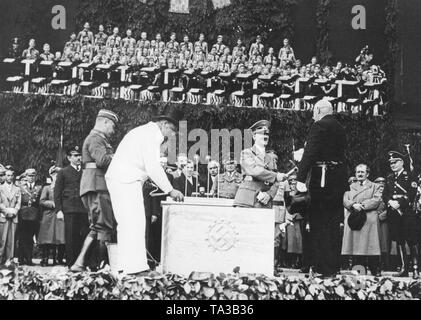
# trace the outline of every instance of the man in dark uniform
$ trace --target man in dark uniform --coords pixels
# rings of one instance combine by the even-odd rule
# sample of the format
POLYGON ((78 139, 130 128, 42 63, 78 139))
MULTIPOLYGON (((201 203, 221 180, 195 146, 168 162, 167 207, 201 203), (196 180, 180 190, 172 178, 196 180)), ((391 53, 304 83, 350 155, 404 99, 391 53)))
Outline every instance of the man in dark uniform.
POLYGON ((104 176, 113 157, 114 151, 108 140, 114 133, 115 126, 119 121, 118 116, 113 112, 102 108, 97 115, 95 126, 83 143, 82 154, 83 172, 80 184, 80 194, 84 205, 89 211, 90 231, 85 240, 82 250, 79 255, 71 270, 77 272, 84 269, 86 255, 94 240, 98 240, 100 260, 107 260, 106 247, 106 243, 116 243, 116 223, 113 212, 110 198, 104 176))
POLYGON ((40 185, 35 184, 36 170, 31 168, 26 170, 25 175, 26 173, 27 182, 21 185, 21 208, 18 214, 18 230, 19 252, 19 263, 22 264, 33 265, 32 259, 33 249, 33 238, 38 232, 40 215, 39 206, 39 201, 42 189, 40 185))
POLYGON ((287 179, 285 174, 273 171, 271 167, 273 160, 272 156, 266 152, 266 147, 269 141, 269 133, 270 123, 266 120, 260 120, 250 127, 253 133, 254 144, 252 148, 245 149, 241 153, 240 163, 244 179, 240 185, 235 197, 234 206, 256 208, 271 208, 273 199, 277 193, 278 187, 277 182, 281 182, 287 179))
POLYGON ((405 249, 405 243, 409 245, 413 268, 413 278, 416 279, 419 277, 418 266, 418 257, 419 251, 418 244, 419 234, 421 230, 418 218, 414 210, 413 204, 416 194, 418 185, 416 179, 408 171, 404 169, 404 162, 405 156, 400 153, 392 150, 389 154, 390 169, 394 172, 388 176, 386 180, 386 185, 383 194, 384 201, 387 206, 387 218, 389 223, 390 237, 392 241, 396 241, 398 254, 400 259, 401 267, 399 273, 395 276, 402 277, 407 277, 409 273, 409 264, 405 249))
POLYGON ((344 129, 333 115, 333 107, 328 101, 322 100, 314 105, 313 117, 315 121, 309 133, 297 176, 297 190, 304 193, 307 189, 304 183, 308 182, 308 187, 310 194, 309 215, 310 235, 314 262, 317 272, 325 276, 331 276, 339 271, 341 243, 340 234, 340 224, 343 218, 343 210, 342 199, 347 186, 346 171, 344 165, 346 138, 344 129))
POLYGON ((71 147, 67 152, 67 158, 70 164, 58 172, 54 189, 54 201, 57 212, 57 219, 64 219, 65 225, 65 237, 66 263, 69 267, 74 263, 82 247, 83 241, 88 231, 88 220, 87 211, 84 207, 79 195, 80 182, 82 174, 81 165, 81 155, 79 146, 71 147))

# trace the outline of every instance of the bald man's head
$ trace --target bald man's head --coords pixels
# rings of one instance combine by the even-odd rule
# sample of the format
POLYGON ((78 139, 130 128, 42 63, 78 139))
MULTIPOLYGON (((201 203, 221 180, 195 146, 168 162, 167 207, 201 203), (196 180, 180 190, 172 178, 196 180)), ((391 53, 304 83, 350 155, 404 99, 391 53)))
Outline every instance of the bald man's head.
POLYGON ((333 107, 331 103, 329 101, 325 100, 321 100, 315 104, 313 111, 313 118, 316 122, 317 121, 321 120, 324 116, 333 114, 333 107))

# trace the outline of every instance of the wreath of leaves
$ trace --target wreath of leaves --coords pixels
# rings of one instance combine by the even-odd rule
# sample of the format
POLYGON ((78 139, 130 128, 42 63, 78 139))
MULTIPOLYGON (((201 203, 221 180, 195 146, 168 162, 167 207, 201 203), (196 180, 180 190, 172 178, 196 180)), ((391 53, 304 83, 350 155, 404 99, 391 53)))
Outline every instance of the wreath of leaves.
POLYGON ((283 276, 276 278, 259 275, 237 273, 216 275, 211 273, 192 272, 189 277, 184 277, 174 274, 162 274, 154 272, 144 277, 131 277, 118 280, 107 270, 93 273, 88 272, 77 274, 57 270, 47 274, 42 274, 32 271, 27 271, 12 266, 8 268, 0 269, 0 300, 160 300, 408 300, 421 298, 421 281, 406 282, 393 279, 383 278, 365 279, 352 276, 340 276, 331 279, 287 277, 283 276))

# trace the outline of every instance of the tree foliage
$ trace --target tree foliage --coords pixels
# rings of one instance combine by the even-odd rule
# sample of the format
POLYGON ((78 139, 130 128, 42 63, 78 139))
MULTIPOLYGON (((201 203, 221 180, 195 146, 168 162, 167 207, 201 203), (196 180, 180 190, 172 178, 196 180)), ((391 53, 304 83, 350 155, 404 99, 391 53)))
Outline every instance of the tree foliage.
MULTIPOLYGON (((124 135, 131 129, 148 121, 165 107, 181 109, 188 124, 188 130, 200 127, 209 133, 211 129, 219 129, 226 128, 230 130, 236 128, 243 130, 249 127, 258 120, 267 119, 272 122, 270 147, 278 153, 281 171, 287 169, 294 144, 297 149, 303 147, 308 132, 312 123, 312 115, 308 112, 254 108, 240 108, 224 106, 192 105, 175 103, 130 101, 111 99, 96 99, 83 96, 70 97, 0 93, 0 119, 3 129, 0 138, 0 163, 14 165, 20 172, 29 167, 35 167, 44 175, 47 171, 51 160, 55 159, 60 141, 60 131, 63 126, 64 148, 81 144, 93 126, 97 112, 103 107, 117 112, 122 120, 111 143, 116 147, 124 135)), ((393 118, 387 117, 379 117, 371 118, 366 116, 341 114, 337 116, 347 131, 346 163, 350 174, 357 163, 365 162, 372 167, 372 176, 387 174, 387 151, 397 148, 403 151, 404 143, 413 143, 414 158, 419 158, 420 144, 415 132, 399 132, 394 126, 393 118)))

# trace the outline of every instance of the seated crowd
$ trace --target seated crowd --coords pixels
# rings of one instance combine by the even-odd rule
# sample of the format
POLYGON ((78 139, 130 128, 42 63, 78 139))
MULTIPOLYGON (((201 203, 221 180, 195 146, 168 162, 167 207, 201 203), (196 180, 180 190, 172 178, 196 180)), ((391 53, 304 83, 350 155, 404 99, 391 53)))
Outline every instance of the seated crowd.
MULTIPOLYGON (((240 38, 233 47, 224 42, 224 37, 220 34, 214 44, 208 44, 203 33, 193 43, 186 33, 180 42, 175 33, 171 33, 170 39, 166 43, 159 32, 153 39, 145 32, 140 32, 140 39, 134 38, 131 30, 127 30, 123 36, 116 26, 111 34, 106 34, 101 24, 95 36, 87 22, 79 33, 72 33, 62 51, 51 52, 50 44, 44 44, 41 54, 36 48, 35 39, 30 39, 28 48, 19 53, 18 46, 15 42, 9 56, 13 58, 35 59, 41 61, 53 62, 53 72, 38 68, 37 75, 64 80, 74 79, 70 67, 76 65, 82 66, 77 76, 79 87, 73 91, 66 87, 61 92, 71 94, 78 92, 101 97, 107 96, 141 100, 161 99, 162 90, 169 89, 168 99, 175 101, 186 101, 192 103, 206 102, 212 104, 228 103, 237 106, 268 106, 278 108, 291 108, 294 100, 312 96, 317 101, 322 97, 338 98, 338 87, 336 80, 354 81, 353 86, 345 86, 342 103, 346 103, 349 97, 358 100, 349 103, 356 104, 376 100, 376 103, 383 103, 384 94, 375 94, 374 89, 384 93, 385 74, 379 66, 372 64, 373 56, 365 46, 353 64, 345 64, 339 61, 333 66, 320 64, 315 56, 307 65, 297 57, 288 39, 284 39, 282 46, 277 53, 274 48, 263 44, 261 36, 257 36, 255 41, 247 49, 240 38), (253 94, 258 96, 257 102, 252 102, 253 94), (297 88, 297 78, 307 79, 299 83, 297 88), (165 76, 163 70, 172 70, 165 76), (69 64, 58 64, 63 61, 69 64)), ((40 93, 55 92, 50 88, 42 85, 37 87, 40 93)), ((301 107, 308 107, 314 101, 310 98, 303 101, 301 107)))

